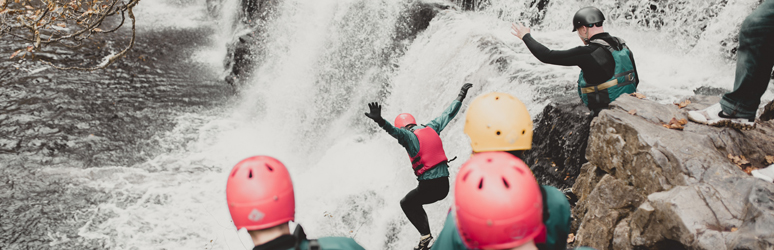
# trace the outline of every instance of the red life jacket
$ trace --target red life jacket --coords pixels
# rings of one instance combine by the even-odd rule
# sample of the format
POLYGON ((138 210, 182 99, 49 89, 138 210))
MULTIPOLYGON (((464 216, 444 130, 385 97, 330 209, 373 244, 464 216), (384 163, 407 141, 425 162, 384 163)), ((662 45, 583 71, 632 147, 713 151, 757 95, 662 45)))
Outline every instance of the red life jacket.
POLYGON ((415 175, 419 176, 428 170, 431 169, 441 163, 448 161, 443 147, 442 142, 437 132, 429 126, 421 129, 413 131, 419 142, 419 151, 416 156, 412 157, 409 155, 412 163, 412 167, 415 171, 415 175))

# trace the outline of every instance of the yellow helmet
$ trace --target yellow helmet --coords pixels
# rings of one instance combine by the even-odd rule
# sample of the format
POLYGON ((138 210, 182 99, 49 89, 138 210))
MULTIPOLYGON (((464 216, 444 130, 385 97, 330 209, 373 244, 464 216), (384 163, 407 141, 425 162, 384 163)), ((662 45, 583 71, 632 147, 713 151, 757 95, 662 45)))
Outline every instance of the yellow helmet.
POLYGON ((494 92, 476 97, 471 103, 467 111, 464 132, 470 137, 473 152, 500 151, 529 150, 532 145, 533 123, 526 107, 521 101, 509 94, 494 92))

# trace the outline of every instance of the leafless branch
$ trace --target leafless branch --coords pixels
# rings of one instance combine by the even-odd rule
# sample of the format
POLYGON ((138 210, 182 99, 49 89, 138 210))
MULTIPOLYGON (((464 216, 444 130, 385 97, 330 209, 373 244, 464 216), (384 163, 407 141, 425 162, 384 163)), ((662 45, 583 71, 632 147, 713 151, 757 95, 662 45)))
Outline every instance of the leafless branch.
POLYGON ((62 43, 67 40, 71 43, 79 44, 84 40, 92 38, 94 34, 112 33, 124 26, 127 14, 131 20, 132 30, 129 44, 120 52, 103 58, 99 65, 91 68, 81 67, 60 67, 51 62, 40 59, 38 60, 58 69, 73 70, 85 70, 90 71, 104 68, 112 64, 120 58, 125 56, 133 47, 136 37, 136 19, 133 13, 133 9, 141 0, 0 0, 0 36, 7 35, 21 41, 30 42, 31 46, 18 50, 11 55, 11 59, 21 52, 22 59, 29 52, 34 58, 34 53, 40 51, 43 47, 53 44, 60 44, 69 48, 68 43, 62 43), (100 28, 108 17, 116 16, 121 15, 121 20, 112 28, 104 30, 100 28))
MULTIPOLYGON (((60 70, 71 70, 92 71, 105 68, 113 63, 118 59, 126 55, 128 51, 132 49, 135 41, 136 34, 135 25, 136 21, 132 9, 136 4, 134 5, 130 5, 131 7, 126 8, 127 13, 131 20, 132 26, 132 32, 131 39, 129 45, 125 49, 118 53, 107 57, 103 58, 103 62, 99 65, 95 67, 88 68, 78 67, 59 67, 48 61, 40 60, 40 61, 60 70)), ((136 0, 135 3, 140 0, 136 0)))

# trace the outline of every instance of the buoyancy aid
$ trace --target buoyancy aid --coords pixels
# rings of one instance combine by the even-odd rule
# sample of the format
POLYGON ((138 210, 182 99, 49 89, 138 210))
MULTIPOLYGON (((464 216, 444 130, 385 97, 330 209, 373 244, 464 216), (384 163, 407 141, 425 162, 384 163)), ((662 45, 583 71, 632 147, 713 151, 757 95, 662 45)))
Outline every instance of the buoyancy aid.
POLYGON ((606 69, 605 65, 610 63, 602 53, 608 53, 604 50, 610 51, 615 63, 613 75, 608 81, 597 84, 591 84, 587 83, 583 75, 583 71, 581 71, 578 82, 578 93, 584 104, 588 106, 591 104, 597 106, 607 104, 613 101, 622 94, 634 93, 638 84, 635 70, 630 56, 631 52, 623 39, 613 37, 619 44, 618 48, 614 48, 608 43, 601 39, 594 39, 589 42, 602 45, 591 54, 596 61, 606 69))
POLYGON ((296 243, 293 250, 320 250, 320 244, 317 239, 307 239, 307 237, 301 225, 297 225, 295 230, 294 231, 293 235, 296 239, 296 243), (307 240, 307 248, 303 249, 302 248, 302 243, 307 240))
POLYGON ((429 126, 424 128, 412 131, 416 135, 419 142, 419 151, 416 156, 412 157, 409 155, 415 175, 419 176, 428 170, 431 169, 441 163, 448 161, 443 147, 442 142, 437 132, 429 126))

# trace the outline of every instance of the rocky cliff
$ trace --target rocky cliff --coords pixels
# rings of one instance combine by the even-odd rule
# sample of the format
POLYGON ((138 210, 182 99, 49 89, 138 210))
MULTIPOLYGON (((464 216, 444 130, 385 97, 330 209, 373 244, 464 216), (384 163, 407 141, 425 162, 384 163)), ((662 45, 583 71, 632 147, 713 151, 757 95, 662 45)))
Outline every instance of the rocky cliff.
POLYGON ((573 192, 579 199, 573 210, 573 231, 577 230, 576 245, 591 246, 601 250, 614 249, 774 249, 774 184, 748 176, 750 170, 774 163, 774 121, 759 121, 754 130, 741 131, 730 128, 717 128, 683 121, 688 110, 700 109, 717 102, 720 98, 696 96, 689 99, 691 103, 684 107, 660 104, 653 101, 624 96, 611 103, 611 109, 603 112, 591 122, 585 157, 589 161, 582 166, 573 187, 573 192), (667 128, 671 122, 673 129, 667 128))

